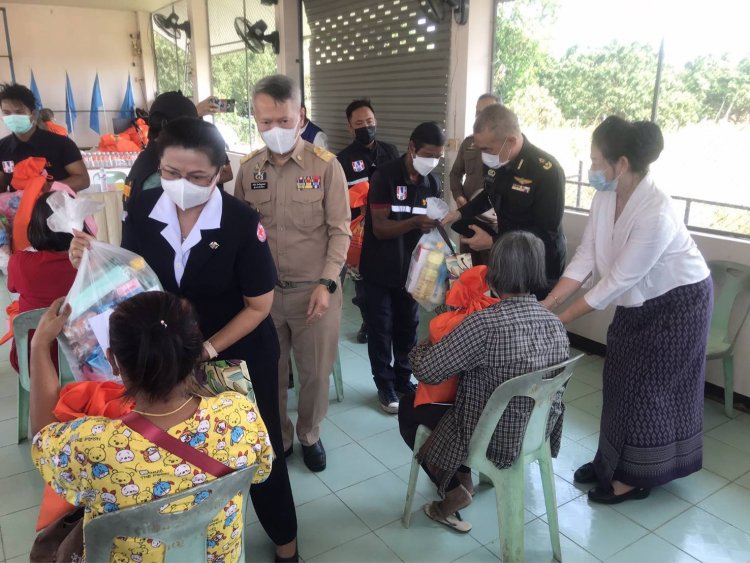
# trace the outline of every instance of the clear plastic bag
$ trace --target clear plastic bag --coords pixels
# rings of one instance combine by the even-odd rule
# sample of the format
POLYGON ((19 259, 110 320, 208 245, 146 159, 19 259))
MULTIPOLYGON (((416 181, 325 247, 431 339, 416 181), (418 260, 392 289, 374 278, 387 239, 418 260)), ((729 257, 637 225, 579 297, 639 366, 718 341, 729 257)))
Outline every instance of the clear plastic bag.
POLYGON ((446 256, 452 254, 452 250, 446 243, 438 229, 434 229, 423 235, 412 254, 406 285, 406 289, 418 303, 428 310, 432 311, 438 306, 444 303, 447 287, 448 271, 446 265, 446 256))
POLYGON ((80 380, 121 380, 114 375, 105 354, 109 344, 109 317, 116 306, 123 301, 144 291, 163 290, 158 278, 142 257, 127 250, 102 242, 92 241, 91 248, 84 252, 77 275, 65 302, 72 307, 71 315, 63 328, 61 347, 76 379, 80 380))

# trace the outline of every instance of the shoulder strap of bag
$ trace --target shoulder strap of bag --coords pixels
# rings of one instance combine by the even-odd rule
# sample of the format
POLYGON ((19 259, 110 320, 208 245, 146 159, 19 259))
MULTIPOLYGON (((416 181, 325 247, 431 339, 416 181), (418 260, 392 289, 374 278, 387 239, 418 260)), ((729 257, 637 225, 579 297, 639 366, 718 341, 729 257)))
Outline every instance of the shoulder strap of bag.
POLYGON ((231 473, 232 469, 211 457, 172 436, 138 413, 132 411, 120 418, 128 427, 136 431, 156 445, 164 449, 217 478, 231 473))
POLYGON ((455 248, 449 236, 445 230, 444 226, 442 224, 438 223, 436 227, 439 233, 447 245, 450 250, 450 254, 455 256, 456 254, 455 248))

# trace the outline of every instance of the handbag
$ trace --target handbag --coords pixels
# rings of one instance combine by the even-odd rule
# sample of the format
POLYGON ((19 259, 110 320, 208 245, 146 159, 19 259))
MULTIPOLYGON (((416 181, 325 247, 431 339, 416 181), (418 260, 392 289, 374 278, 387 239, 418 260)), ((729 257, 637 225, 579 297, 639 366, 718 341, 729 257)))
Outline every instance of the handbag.
MULTIPOLYGON (((60 563, 79 562, 83 560, 84 543, 83 526, 84 507, 79 507, 60 518, 45 528, 37 535, 30 553, 30 563, 60 563)), ((205 472, 217 478, 227 475, 234 470, 215 459, 172 436, 138 413, 132 411, 121 417, 123 423, 140 434, 152 443, 190 463, 205 472)))
POLYGON ((79 507, 71 512, 59 518, 42 530, 37 536, 33 544, 29 557, 30 563, 66 563, 82 561, 84 544, 83 539, 83 525, 84 507, 79 507))

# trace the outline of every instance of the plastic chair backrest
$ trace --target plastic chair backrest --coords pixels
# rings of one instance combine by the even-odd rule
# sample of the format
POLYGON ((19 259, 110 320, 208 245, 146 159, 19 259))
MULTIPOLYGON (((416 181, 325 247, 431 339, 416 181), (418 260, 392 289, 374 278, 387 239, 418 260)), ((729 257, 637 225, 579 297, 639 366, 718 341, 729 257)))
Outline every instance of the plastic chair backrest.
MULTIPOLYGON (((164 563, 182 563, 186 561, 206 561, 208 525, 239 491, 243 496, 243 524, 247 524, 245 518, 250 486, 258 466, 252 465, 183 492, 146 503, 101 515, 91 520, 84 528, 84 537, 86 561, 90 563, 100 563, 109 562, 112 542, 115 537, 148 538, 162 542, 166 547, 164 563), (182 500, 195 498, 207 494, 206 498, 188 509, 178 513, 160 512, 165 504, 178 503, 182 500)), ((243 549, 238 560, 244 562, 244 535, 241 543, 243 549)))
POLYGON ((509 403, 515 396, 525 396, 533 399, 534 403, 525 434, 523 445, 519 459, 540 449, 547 440, 546 433, 548 417, 555 396, 566 384, 572 375, 574 365, 584 354, 580 354, 574 358, 550 367, 513 378, 503 383, 493 392, 482 413, 470 441, 468 458, 464 465, 475 466, 475 460, 486 459, 486 453, 499 422, 509 403), (561 372, 548 379, 546 377, 557 371, 561 372))
MULTIPOLYGON (((29 331, 34 330, 37 326, 42 316, 45 312, 47 308, 43 308, 21 313, 14 318, 13 323, 13 332, 17 350, 19 370, 19 376, 22 387, 29 392, 30 389, 30 381, 29 376, 30 372, 29 359, 29 331)), ((58 364, 60 372, 60 380, 63 382, 68 382, 73 380, 72 371, 60 347, 58 347, 58 364)))
POLYGON ((739 295, 750 288, 750 266, 727 261, 711 261, 709 266, 717 294, 715 299, 711 325, 712 336, 717 337, 730 346, 730 351, 750 310, 750 301, 739 316, 739 326, 734 334, 730 334, 730 326, 734 305, 739 295))

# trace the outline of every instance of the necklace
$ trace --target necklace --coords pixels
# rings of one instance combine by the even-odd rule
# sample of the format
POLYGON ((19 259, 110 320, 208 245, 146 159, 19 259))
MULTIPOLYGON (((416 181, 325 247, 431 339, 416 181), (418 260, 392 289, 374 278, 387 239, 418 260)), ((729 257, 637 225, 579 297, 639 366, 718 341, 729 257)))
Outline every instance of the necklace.
POLYGON ((165 413, 150 413, 133 409, 133 412, 146 416, 159 417, 163 417, 171 415, 176 413, 186 406, 189 402, 193 400, 194 396, 190 396, 182 405, 172 411, 165 413))

